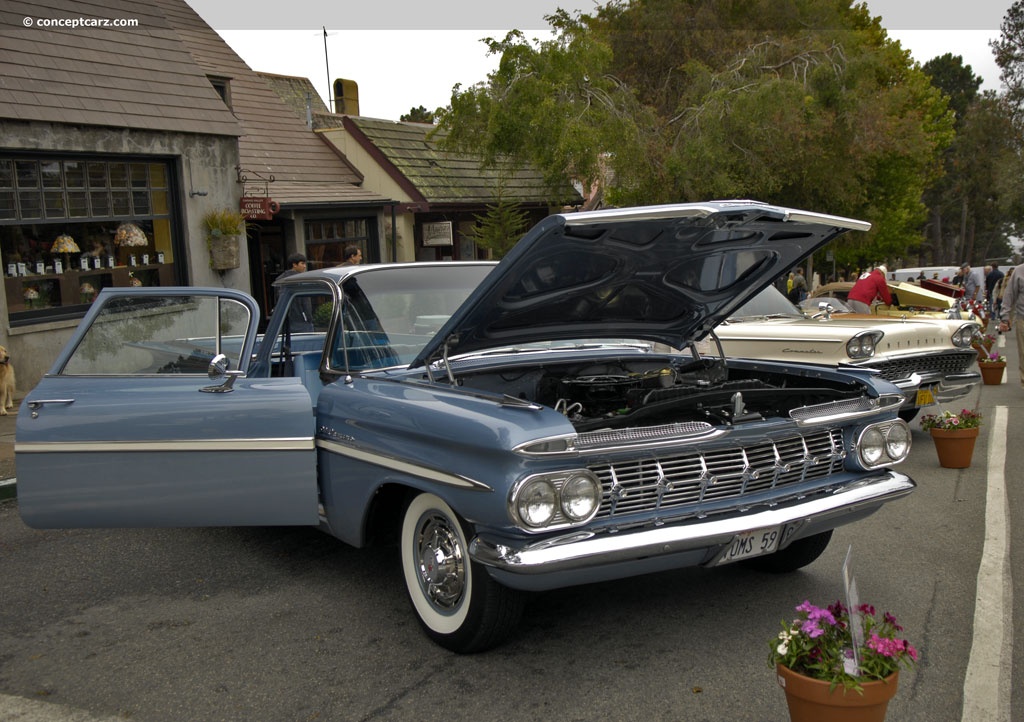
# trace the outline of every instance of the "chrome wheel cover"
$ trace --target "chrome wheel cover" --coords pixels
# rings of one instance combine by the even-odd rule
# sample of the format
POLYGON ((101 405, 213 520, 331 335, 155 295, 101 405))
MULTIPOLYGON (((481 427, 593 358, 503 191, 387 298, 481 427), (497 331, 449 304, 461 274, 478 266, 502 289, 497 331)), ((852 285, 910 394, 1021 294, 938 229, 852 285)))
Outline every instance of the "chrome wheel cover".
POLYGON ((453 522, 445 516, 434 513, 421 518, 415 542, 415 558, 419 560, 418 577, 421 589, 426 599, 440 612, 449 613, 457 608, 463 599, 466 582, 466 563, 458 532, 452 526, 453 522))

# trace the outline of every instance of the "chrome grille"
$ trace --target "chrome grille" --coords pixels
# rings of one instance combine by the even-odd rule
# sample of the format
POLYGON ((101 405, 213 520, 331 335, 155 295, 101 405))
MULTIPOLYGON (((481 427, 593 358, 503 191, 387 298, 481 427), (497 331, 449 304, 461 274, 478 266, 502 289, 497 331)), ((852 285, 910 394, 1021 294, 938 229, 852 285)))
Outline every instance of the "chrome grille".
POLYGON ((749 445, 701 452, 696 450, 676 455, 591 465, 590 470, 600 479, 602 486, 602 503, 597 518, 609 518, 658 510, 679 510, 686 506, 732 499, 739 500, 754 493, 807 481, 824 479, 842 469, 844 456, 842 431, 834 429, 749 445))
POLYGON ((977 357, 976 351, 970 351, 936 353, 896 359, 885 359, 863 365, 867 368, 875 369, 879 371, 883 379, 891 381, 909 378, 912 373, 925 374, 952 374, 966 372, 977 357))

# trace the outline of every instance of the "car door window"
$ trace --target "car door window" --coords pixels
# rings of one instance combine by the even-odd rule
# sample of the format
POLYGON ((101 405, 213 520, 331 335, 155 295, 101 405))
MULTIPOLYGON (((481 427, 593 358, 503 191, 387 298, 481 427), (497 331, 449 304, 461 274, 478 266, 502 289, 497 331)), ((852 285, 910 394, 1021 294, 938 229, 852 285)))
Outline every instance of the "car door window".
POLYGON ((107 375, 206 374, 209 363, 219 352, 229 357, 230 368, 239 369, 245 335, 251 319, 250 310, 236 299, 194 295, 171 295, 167 296, 127 296, 108 299, 62 369, 59 375, 107 375))

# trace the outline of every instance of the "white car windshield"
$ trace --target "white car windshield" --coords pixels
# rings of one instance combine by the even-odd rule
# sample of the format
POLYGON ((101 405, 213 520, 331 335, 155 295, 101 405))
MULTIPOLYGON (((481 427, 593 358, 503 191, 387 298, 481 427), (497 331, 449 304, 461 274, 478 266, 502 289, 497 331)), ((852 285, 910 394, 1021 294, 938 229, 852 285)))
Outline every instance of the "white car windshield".
POLYGON ((804 317, 804 314, 779 291, 773 286, 768 286, 730 315, 727 321, 732 322, 757 319, 768 317, 804 317))

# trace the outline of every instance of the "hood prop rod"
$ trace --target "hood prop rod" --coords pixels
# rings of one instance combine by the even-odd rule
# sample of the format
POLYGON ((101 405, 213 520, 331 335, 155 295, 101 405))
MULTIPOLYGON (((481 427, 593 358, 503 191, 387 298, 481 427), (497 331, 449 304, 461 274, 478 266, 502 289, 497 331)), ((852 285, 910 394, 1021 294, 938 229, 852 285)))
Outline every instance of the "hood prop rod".
POLYGON ((443 352, 442 356, 445 369, 449 383, 453 386, 457 385, 455 378, 450 367, 449 358, 450 344, 454 346, 458 345, 459 339, 457 335, 451 335, 446 338, 443 348, 443 352))

